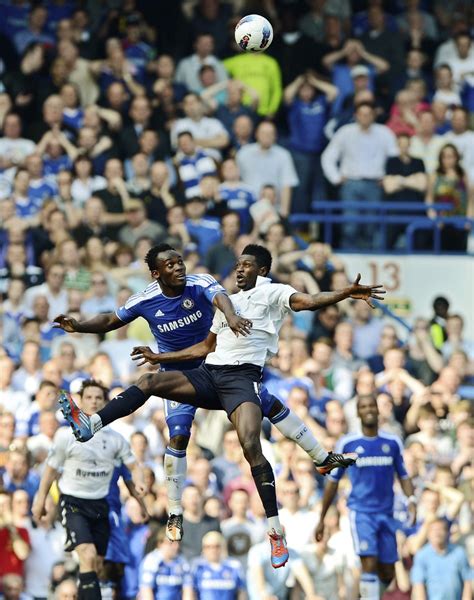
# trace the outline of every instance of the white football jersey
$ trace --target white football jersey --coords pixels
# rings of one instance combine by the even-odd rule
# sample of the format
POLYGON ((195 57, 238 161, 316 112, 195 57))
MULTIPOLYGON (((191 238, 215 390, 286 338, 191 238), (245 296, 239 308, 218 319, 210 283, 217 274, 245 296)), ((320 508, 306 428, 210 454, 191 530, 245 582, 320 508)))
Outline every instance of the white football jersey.
POLYGON ((290 304, 290 297, 297 292, 292 286, 281 284, 273 284, 269 278, 258 277, 256 287, 246 291, 241 291, 230 296, 236 314, 251 320, 253 325, 250 335, 237 337, 228 326, 225 316, 220 310, 216 311, 210 331, 217 334, 217 342, 215 351, 209 354, 206 359, 206 363, 217 365, 231 365, 252 364, 263 367, 267 359, 277 353, 278 347, 279 332, 286 316, 291 311, 290 304))
POLYGON ((106 497, 115 466, 121 462, 127 465, 134 463, 135 459, 128 443, 119 433, 107 427, 97 432, 92 439, 84 444, 76 440, 69 427, 63 427, 56 432, 53 443, 48 455, 47 464, 61 473, 58 485, 62 493, 83 499, 101 499, 106 497))

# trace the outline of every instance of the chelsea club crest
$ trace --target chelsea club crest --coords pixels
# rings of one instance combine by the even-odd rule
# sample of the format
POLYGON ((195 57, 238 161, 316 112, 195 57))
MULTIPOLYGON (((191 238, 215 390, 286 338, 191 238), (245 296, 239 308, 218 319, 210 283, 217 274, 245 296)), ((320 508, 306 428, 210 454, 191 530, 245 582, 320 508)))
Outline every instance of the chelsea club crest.
POLYGON ((182 308, 183 308, 187 310, 191 310, 193 309, 195 305, 194 301, 190 298, 189 297, 184 299, 183 300, 181 304, 182 308))

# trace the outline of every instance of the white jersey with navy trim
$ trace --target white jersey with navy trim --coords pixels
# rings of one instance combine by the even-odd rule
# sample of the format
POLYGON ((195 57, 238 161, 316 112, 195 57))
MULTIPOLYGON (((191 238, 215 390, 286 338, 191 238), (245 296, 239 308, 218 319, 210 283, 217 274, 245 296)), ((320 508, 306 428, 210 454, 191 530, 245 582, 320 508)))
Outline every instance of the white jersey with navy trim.
MULTIPOLYGON (((403 456, 403 444, 397 436, 379 430, 377 437, 367 437, 360 434, 349 434, 339 439, 335 447, 335 453, 356 452, 359 456, 355 464, 346 472, 351 482, 351 491, 347 503, 349 508, 356 511, 370 513, 393 513, 394 499, 393 487, 395 475, 402 479, 408 478, 403 456)), ((329 480, 340 481, 346 470, 338 468, 332 471, 328 476, 329 480)))
MULTIPOLYGON (((214 313, 213 304, 214 297, 219 293, 226 294, 226 290, 210 275, 206 274, 187 275, 183 294, 176 297, 168 297, 164 295, 158 282, 151 283, 145 290, 130 297, 124 305, 116 310, 116 315, 121 321, 128 323, 139 317, 143 317, 147 322, 161 352, 177 351, 203 341, 207 336, 212 323, 214 313)), ((179 363, 168 363, 164 366, 164 370, 189 369, 199 365, 201 361, 187 361, 179 363)))
POLYGON ((237 314, 252 321, 251 333, 247 336, 236 337, 230 329, 222 312, 217 310, 214 316, 211 331, 217 335, 217 343, 215 351, 209 354, 206 359, 206 363, 218 365, 231 365, 252 364, 263 367, 267 359, 278 352, 278 346, 279 332, 286 316, 291 311, 290 304, 290 297, 298 291, 289 285, 271 283, 270 278, 258 277, 256 286, 252 289, 231 295, 230 299, 237 314))
POLYGON ((122 462, 126 465, 134 464, 135 460, 128 443, 118 432, 106 427, 97 432, 92 439, 85 443, 78 442, 71 433, 70 428, 61 427, 56 433, 47 458, 47 465, 61 472, 58 484, 61 493, 76 497, 81 499, 96 500, 104 498, 108 495, 110 484, 117 462, 122 462))

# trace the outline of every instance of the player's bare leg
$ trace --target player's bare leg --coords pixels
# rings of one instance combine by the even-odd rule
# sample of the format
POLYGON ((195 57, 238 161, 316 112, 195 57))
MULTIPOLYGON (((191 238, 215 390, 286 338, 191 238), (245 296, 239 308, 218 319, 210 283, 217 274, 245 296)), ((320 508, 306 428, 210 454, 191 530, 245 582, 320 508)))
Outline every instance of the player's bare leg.
POLYGON ((265 510, 269 526, 269 535, 271 546, 271 563, 274 568, 279 568, 285 565, 288 560, 289 555, 283 531, 279 520, 275 486, 275 480, 272 468, 270 464, 263 455, 260 440, 262 412, 259 406, 250 402, 244 402, 236 408, 230 416, 231 421, 236 429, 244 455, 251 468, 252 475, 265 510))
POLYGON ((91 543, 83 543, 75 547, 79 560, 79 594, 82 599, 87 600, 101 600, 101 593, 98 576, 103 561, 103 557, 98 557, 95 545, 91 543))
POLYGON ((150 396, 154 395, 204 408, 207 407, 197 401, 195 389, 184 374, 179 371, 148 373, 138 379, 137 384, 128 388, 109 402, 99 412, 92 415, 87 415, 77 406, 69 393, 62 391, 59 397, 59 403, 64 416, 71 427, 75 436, 78 441, 85 442, 92 438, 95 433, 107 425, 134 412, 143 405, 150 396))
POLYGON ((395 576, 395 565, 391 563, 383 563, 378 561, 377 569, 378 575, 380 582, 380 596, 381 598, 395 576))
POLYGON ((360 600, 377 600, 381 597, 380 590, 380 581, 378 571, 379 562, 377 556, 360 556, 362 570, 359 587, 360 595, 360 600))

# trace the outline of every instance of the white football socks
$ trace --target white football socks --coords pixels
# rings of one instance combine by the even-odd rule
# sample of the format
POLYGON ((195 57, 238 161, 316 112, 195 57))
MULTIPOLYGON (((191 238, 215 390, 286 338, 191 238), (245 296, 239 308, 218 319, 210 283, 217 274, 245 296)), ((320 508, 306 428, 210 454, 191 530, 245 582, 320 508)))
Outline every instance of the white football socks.
POLYGON ((322 447, 316 439, 313 434, 300 418, 295 413, 291 412, 286 417, 273 425, 286 437, 292 440, 304 450, 307 452, 314 462, 320 464, 327 458, 328 454, 326 450, 322 447))
POLYGON ((103 428, 102 420, 101 420, 100 416, 96 413, 94 414, 93 414, 89 417, 92 430, 93 434, 97 433, 99 430, 103 428))
POLYGON ((186 450, 176 450, 167 446, 164 457, 165 484, 168 496, 168 505, 169 514, 179 515, 183 513, 181 502, 182 493, 184 486, 187 470, 186 450))
POLYGON ((282 534, 283 530, 278 516, 272 516, 274 517, 269 517, 267 518, 269 530, 269 533, 272 533, 273 529, 277 534, 282 534))
POLYGON ((373 573, 362 573, 361 575, 359 588, 360 594, 360 600, 379 600, 380 596, 380 588, 379 579, 377 575, 373 573))

